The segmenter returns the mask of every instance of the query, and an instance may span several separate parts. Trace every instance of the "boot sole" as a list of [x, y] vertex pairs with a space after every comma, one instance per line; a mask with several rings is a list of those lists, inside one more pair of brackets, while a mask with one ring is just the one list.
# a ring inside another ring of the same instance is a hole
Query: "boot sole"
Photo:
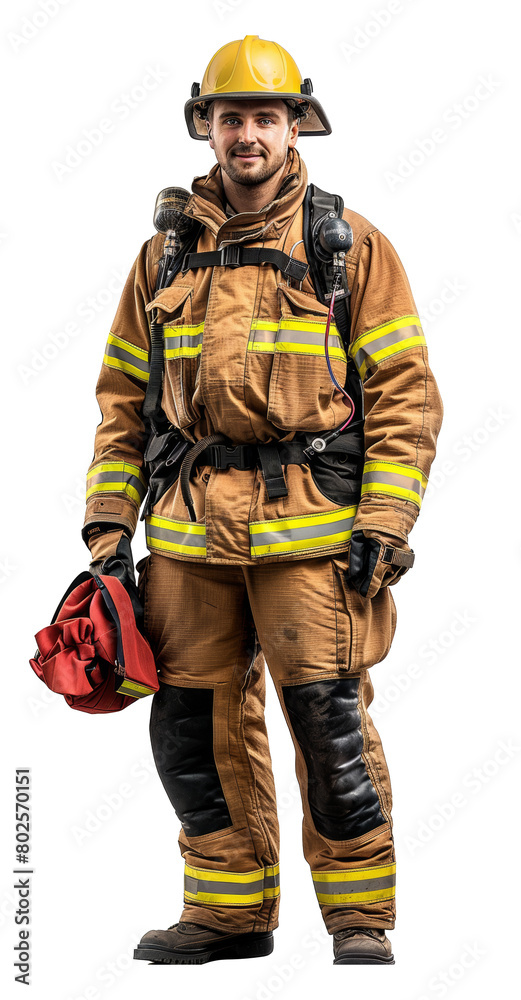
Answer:
[[134, 951], [134, 959], [144, 960], [155, 964], [203, 964], [211, 961], [223, 959], [240, 959], [262, 957], [272, 954], [274, 945], [272, 931], [266, 934], [256, 933], [243, 935], [244, 939], [212, 946], [204, 949], [195, 949], [190, 952], [185, 952], [166, 948], [159, 945], [148, 944], [144, 946], [138, 946]]
[[395, 964], [394, 955], [384, 958], [369, 958], [365, 956], [353, 954], [348, 957], [335, 959], [333, 963], [334, 965], [345, 964], [354, 964], [358, 965], [375, 964]]

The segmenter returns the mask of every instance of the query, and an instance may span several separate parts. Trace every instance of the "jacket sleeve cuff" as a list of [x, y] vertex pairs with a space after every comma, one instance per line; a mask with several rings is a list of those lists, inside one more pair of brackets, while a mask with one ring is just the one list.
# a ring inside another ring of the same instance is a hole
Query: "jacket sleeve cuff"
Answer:
[[361, 530], [372, 530], [399, 537], [406, 542], [418, 515], [419, 509], [413, 502], [396, 500], [390, 505], [388, 497], [363, 496], [358, 507], [352, 531]]
[[107, 495], [102, 498], [98, 496], [88, 500], [82, 533], [85, 543], [90, 546], [89, 539], [103, 532], [103, 527], [105, 523], [113, 528], [121, 527], [132, 538], [136, 529], [138, 517], [138, 508], [133, 501], [124, 497], [115, 497]]

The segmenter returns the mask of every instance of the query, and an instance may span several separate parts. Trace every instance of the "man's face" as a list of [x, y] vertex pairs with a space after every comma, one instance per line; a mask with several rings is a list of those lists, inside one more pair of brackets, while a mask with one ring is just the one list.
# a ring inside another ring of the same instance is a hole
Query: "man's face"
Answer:
[[208, 124], [210, 137], [209, 142], [222, 169], [233, 182], [249, 186], [262, 183], [272, 177], [286, 162], [288, 148], [296, 144], [298, 133], [298, 123], [289, 124], [287, 106], [280, 99], [268, 100], [260, 99], [251, 101], [218, 99], [214, 102], [211, 120]]

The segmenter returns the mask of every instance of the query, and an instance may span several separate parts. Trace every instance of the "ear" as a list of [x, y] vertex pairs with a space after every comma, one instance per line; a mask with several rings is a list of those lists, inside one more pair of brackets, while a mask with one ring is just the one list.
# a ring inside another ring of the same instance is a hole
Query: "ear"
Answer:
[[299, 130], [299, 125], [298, 120], [294, 120], [292, 124], [289, 132], [288, 141], [288, 147], [291, 148], [295, 147], [298, 138]]
[[216, 148], [214, 146], [211, 128], [210, 122], [206, 119], [206, 123], [209, 139], [209, 144], [212, 149]]

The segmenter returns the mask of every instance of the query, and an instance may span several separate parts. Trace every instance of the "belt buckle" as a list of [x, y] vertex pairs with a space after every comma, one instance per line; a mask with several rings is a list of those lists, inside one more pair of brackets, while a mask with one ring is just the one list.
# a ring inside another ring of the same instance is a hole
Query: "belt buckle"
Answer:
[[241, 471], [244, 471], [246, 467], [241, 454], [241, 446], [233, 446], [221, 445], [220, 448], [221, 469], [226, 469], [233, 467]]
[[221, 257], [221, 266], [227, 266], [231, 268], [240, 267], [240, 254], [241, 248], [240, 244], [227, 244], [218, 249]]

